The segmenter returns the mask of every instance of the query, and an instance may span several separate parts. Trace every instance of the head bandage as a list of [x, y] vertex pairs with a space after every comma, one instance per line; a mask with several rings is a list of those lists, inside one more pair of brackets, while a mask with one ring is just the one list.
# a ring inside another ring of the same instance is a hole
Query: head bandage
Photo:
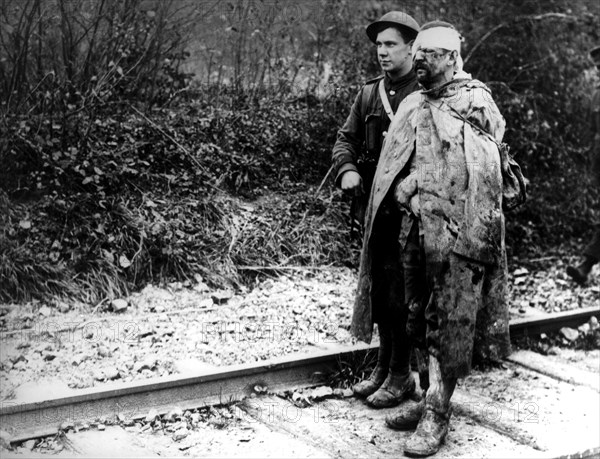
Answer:
[[462, 38], [458, 31], [452, 28], [446, 27], [433, 27], [419, 32], [412, 46], [412, 51], [413, 59], [419, 49], [441, 48], [450, 51], [457, 51], [456, 72], [462, 72], [463, 62], [460, 54], [461, 50], [461, 44]]

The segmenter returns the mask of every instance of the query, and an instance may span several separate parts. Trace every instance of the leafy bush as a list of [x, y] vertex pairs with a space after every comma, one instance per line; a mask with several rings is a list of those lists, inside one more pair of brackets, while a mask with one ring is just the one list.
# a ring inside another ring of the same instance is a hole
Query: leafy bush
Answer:
[[[357, 243], [348, 241], [346, 224], [347, 202], [328, 182], [315, 194], [327, 172], [334, 139], [362, 82], [378, 72], [373, 45], [365, 38], [364, 25], [397, 6], [393, 1], [362, 2], [346, 0], [300, 1], [294, 14], [280, 2], [206, 2], [204, 10], [192, 1], [93, 0], [88, 2], [8, 0], [0, 4], [0, 164], [0, 263], [0, 301], [67, 295], [95, 303], [151, 282], [190, 279], [197, 275], [216, 285], [248, 283], [257, 275], [288, 265], [357, 263]], [[523, 241], [527, 253], [538, 253], [568, 238], [584, 234], [599, 217], [598, 194], [586, 176], [587, 120], [583, 107], [594, 82], [584, 52], [599, 39], [600, 17], [594, 3], [586, 0], [464, 2], [439, 0], [425, 3], [412, 1], [403, 6], [421, 22], [441, 16], [453, 22], [466, 38], [464, 50], [466, 69], [490, 86], [507, 123], [507, 140], [532, 183], [530, 203], [508, 217], [508, 238]], [[189, 51], [201, 60], [195, 82], [191, 83]], [[204, 28], [209, 34], [196, 43], [188, 41]]]

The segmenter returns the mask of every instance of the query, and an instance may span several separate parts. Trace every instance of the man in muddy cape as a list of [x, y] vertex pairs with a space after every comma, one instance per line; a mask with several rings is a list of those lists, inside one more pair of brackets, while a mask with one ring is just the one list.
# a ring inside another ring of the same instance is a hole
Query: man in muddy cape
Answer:
[[461, 36], [451, 24], [437, 21], [422, 26], [412, 48], [413, 67], [422, 90], [412, 93], [400, 105], [388, 133], [376, 171], [367, 210], [358, 285], [351, 330], [361, 340], [368, 341], [372, 338], [373, 229], [382, 208], [392, 200], [403, 215], [398, 236], [404, 270], [406, 292], [403, 307], [409, 341], [421, 348], [428, 357], [428, 378], [425, 395], [420, 401], [410, 398], [400, 405], [398, 413], [385, 419], [389, 426], [398, 429], [417, 429], [405, 445], [405, 454], [413, 456], [428, 456], [438, 451], [447, 433], [450, 416], [450, 400], [458, 378], [469, 374], [473, 360], [498, 361], [509, 353], [508, 317], [503, 202], [503, 164], [501, 144], [505, 123], [486, 86], [463, 71], [460, 53]]

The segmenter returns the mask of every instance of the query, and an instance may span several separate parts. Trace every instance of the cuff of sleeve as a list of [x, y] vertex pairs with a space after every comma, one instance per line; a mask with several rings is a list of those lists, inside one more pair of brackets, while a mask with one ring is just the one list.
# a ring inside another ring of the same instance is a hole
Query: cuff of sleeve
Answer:
[[341, 178], [344, 173], [350, 171], [354, 171], [358, 173], [358, 169], [357, 168], [354, 164], [350, 163], [344, 163], [346, 164], [342, 164], [338, 169], [338, 172], [336, 176], [335, 183], [338, 188], [341, 186]]

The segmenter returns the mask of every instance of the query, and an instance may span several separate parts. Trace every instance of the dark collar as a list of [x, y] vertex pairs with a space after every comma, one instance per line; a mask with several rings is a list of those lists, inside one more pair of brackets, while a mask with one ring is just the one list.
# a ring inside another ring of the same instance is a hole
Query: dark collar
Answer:
[[416, 81], [416, 75], [412, 69], [408, 73], [392, 81], [389, 76], [385, 73], [384, 80], [385, 89], [390, 90], [390, 89], [397, 90], [403, 88]]

